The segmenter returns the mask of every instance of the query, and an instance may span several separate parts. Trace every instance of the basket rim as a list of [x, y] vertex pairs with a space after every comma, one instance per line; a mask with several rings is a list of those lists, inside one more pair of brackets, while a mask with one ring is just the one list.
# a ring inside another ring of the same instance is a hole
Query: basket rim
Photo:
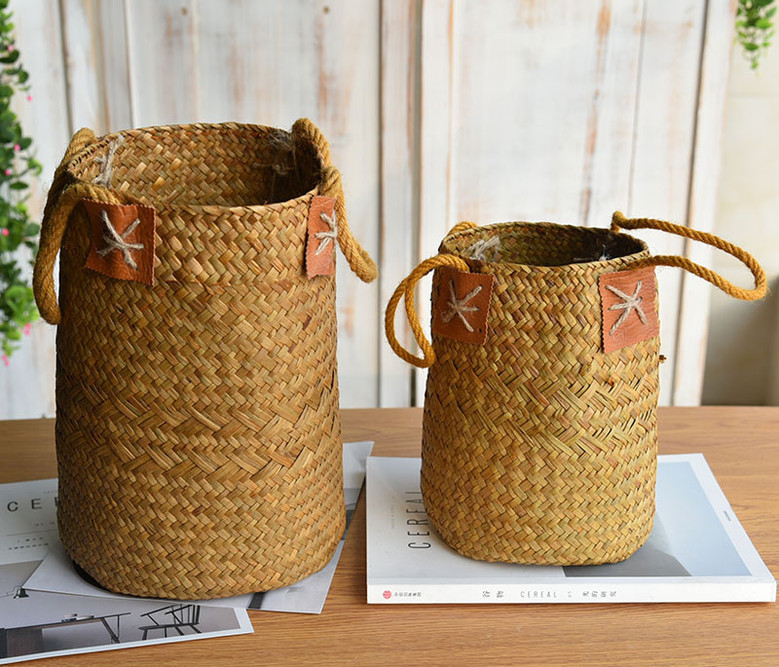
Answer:
[[[89, 182], [75, 174], [75, 170], [87, 159], [93, 156], [117, 138], [136, 139], [145, 135], [173, 131], [178, 132], [197, 131], [222, 132], [226, 130], [254, 132], [262, 131], [269, 132], [281, 132], [291, 136], [292, 132], [277, 127], [231, 121], [218, 123], [197, 123], [157, 125], [126, 129], [104, 134], [75, 154], [68, 163], [66, 171], [73, 181], [79, 183]], [[211, 204], [169, 203], [140, 198], [130, 192], [110, 188], [111, 192], [118, 194], [125, 204], [139, 204], [153, 207], [158, 213], [162, 211], [191, 211], [195, 213], [239, 213], [244, 212], [259, 213], [272, 212], [291, 206], [307, 203], [310, 199], [319, 194], [319, 182], [315, 187], [291, 199], [263, 204], [227, 205]]]
[[[490, 267], [495, 271], [540, 272], [554, 273], [575, 271], [586, 272], [614, 269], [636, 260], [651, 256], [651, 252], [646, 242], [638, 238], [623, 232], [614, 232], [608, 228], [583, 226], [543, 221], [505, 221], [472, 227], [448, 234], [441, 242], [438, 252], [457, 255], [476, 267], [481, 271], [491, 272]], [[629, 239], [640, 249], [636, 252], [608, 259], [566, 263], [557, 265], [529, 264], [505, 261], [486, 261], [470, 258], [451, 246], [451, 241], [464, 238], [482, 236], [482, 232], [503, 232], [540, 227], [550, 229], [573, 230], [581, 232], [597, 232]]]

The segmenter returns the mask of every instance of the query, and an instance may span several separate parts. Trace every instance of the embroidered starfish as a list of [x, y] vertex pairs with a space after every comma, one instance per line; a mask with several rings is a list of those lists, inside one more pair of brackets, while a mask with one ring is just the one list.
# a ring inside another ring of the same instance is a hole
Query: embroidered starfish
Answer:
[[622, 314], [618, 318], [611, 328], [609, 333], [613, 336], [614, 334], [629, 316], [630, 312], [634, 310], [644, 325], [647, 325], [647, 319], [641, 305], [643, 297], [638, 296], [642, 288], [642, 281], [638, 280], [632, 297], [612, 285], [606, 285], [606, 288], [624, 301], [610, 306], [609, 310], [623, 310]]
[[450, 287], [450, 298], [447, 304], [450, 310], [444, 314], [442, 318], [445, 324], [453, 319], [455, 315], [459, 317], [468, 331], [472, 333], [475, 331], [464, 314], [481, 310], [475, 306], [469, 306], [466, 304], [482, 291], [482, 285], [479, 285], [461, 299], [457, 299], [455, 290], [454, 281], [450, 280], [449, 289]]
[[[496, 261], [500, 258], [501, 242], [499, 236], [494, 236], [487, 239], [481, 239], [477, 241], [468, 248], [465, 252], [473, 259], [483, 261]], [[490, 258], [487, 257], [489, 251]]]
[[133, 269], [137, 270], [137, 265], [130, 252], [132, 250], [140, 250], [144, 248], [144, 244], [140, 243], [128, 243], [126, 239], [137, 227], [140, 223], [140, 219], [136, 218], [125, 230], [121, 235], [116, 230], [110, 221], [106, 210], [102, 210], [101, 216], [106, 228], [103, 238], [107, 245], [96, 253], [102, 257], [110, 253], [115, 250], [119, 250], [122, 253], [125, 263]]
[[325, 212], [320, 213], [320, 218], [327, 223], [330, 229], [327, 231], [318, 232], [314, 234], [315, 238], [322, 240], [315, 252], [316, 256], [320, 254], [330, 245], [331, 241], [334, 244], [338, 234], [337, 217], [334, 210], [332, 217], [328, 216]]

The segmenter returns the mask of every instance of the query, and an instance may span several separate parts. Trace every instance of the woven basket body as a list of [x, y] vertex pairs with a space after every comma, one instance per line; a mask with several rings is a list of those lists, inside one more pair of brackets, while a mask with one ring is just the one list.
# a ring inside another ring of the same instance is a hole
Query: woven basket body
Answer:
[[[438, 255], [422, 261], [397, 287], [387, 305], [384, 329], [391, 348], [402, 360], [428, 371], [423, 424], [421, 485], [423, 498], [431, 524], [447, 543], [462, 554], [480, 560], [549, 565], [580, 565], [616, 562], [631, 556], [648, 538], [653, 525], [656, 472], [659, 330], [655, 266], [677, 267], [703, 278], [729, 295], [747, 301], [762, 299], [768, 287], [765, 272], [752, 255], [717, 236], [675, 223], [648, 218], [628, 218], [616, 210], [609, 230], [540, 223], [506, 223], [480, 227], [468, 221], [456, 225], [442, 241]], [[645, 243], [623, 233], [619, 230], [658, 230], [718, 248], [743, 263], [755, 279], [753, 288], [743, 288], [684, 256], [651, 255]], [[414, 305], [416, 285], [433, 269], [432, 345], [425, 335]], [[422, 355], [418, 357], [403, 346], [395, 332], [395, 314], [402, 299], [411, 331]]]
[[57, 451], [59, 470], [59, 527], [62, 541], [74, 561], [106, 588], [128, 594], [189, 599], [262, 591], [289, 585], [323, 567], [331, 559], [345, 526], [336, 354], [335, 277], [307, 278], [303, 263], [311, 199], [320, 193], [320, 154], [304, 137], [265, 127], [226, 124], [165, 127], [129, 131], [96, 140], [70, 159], [64, 178], [69, 184], [92, 183], [111, 156], [110, 191], [122, 201], [152, 205], [156, 211], [155, 286], [111, 278], [84, 267], [90, 248], [89, 222], [83, 205], [76, 205], [70, 214], [61, 249], [60, 282], [61, 320], [57, 337]]
[[[655, 337], [606, 355], [602, 353], [601, 306], [597, 280], [601, 274], [621, 270], [627, 262], [649, 255], [642, 241], [601, 230], [537, 223], [517, 223], [474, 228], [447, 236], [439, 251], [471, 259], [469, 250], [477, 242], [498, 236], [501, 246], [498, 260], [478, 263], [478, 272], [495, 275], [485, 345], [476, 345], [433, 334], [436, 361], [430, 368], [426, 388], [422, 450], [422, 493], [430, 521], [448, 545], [474, 559], [532, 564], [574, 565], [612, 562], [626, 558], [645, 542], [652, 528], [656, 471], [656, 409], [658, 397], [659, 338]], [[609, 248], [610, 261], [585, 261], [594, 248], [597, 259], [601, 248]], [[433, 294], [441, 292], [441, 269], [435, 273]]]

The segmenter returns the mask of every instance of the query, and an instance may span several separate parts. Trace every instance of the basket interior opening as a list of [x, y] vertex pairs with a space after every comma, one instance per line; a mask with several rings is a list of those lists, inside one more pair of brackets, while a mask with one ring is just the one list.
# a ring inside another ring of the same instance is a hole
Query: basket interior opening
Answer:
[[[283, 202], [303, 195], [315, 188], [319, 180], [319, 163], [313, 146], [295, 141], [290, 133], [279, 129], [256, 126], [238, 125], [204, 126], [200, 125], [134, 130], [110, 136], [94, 144], [72, 164], [71, 171], [77, 178], [91, 182], [96, 179], [110, 180], [110, 187], [152, 206], [181, 205], [249, 206]], [[104, 166], [110, 157], [110, 169]]]
[[548, 223], [518, 223], [497, 228], [489, 226], [475, 229], [457, 235], [447, 242], [447, 250], [467, 258], [471, 258], [532, 266], [560, 266], [578, 263], [602, 261], [636, 254], [646, 249], [645, 243], [626, 235], [614, 233], [607, 229], [578, 227]]

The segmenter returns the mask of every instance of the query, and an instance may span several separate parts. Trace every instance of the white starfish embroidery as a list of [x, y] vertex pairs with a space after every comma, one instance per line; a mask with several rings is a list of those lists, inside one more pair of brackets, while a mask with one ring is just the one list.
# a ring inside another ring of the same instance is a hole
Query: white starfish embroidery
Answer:
[[612, 285], [606, 285], [606, 288], [624, 301], [622, 302], [613, 304], [608, 310], [624, 310], [610, 329], [610, 335], [613, 335], [626, 320], [633, 309], [645, 326], [647, 323], [647, 319], [641, 305], [643, 297], [638, 296], [642, 288], [642, 281], [638, 280], [632, 297]]
[[482, 285], [477, 286], [462, 299], [457, 299], [455, 288], [453, 280], [450, 280], [449, 289], [450, 287], [450, 297], [447, 304], [450, 310], [445, 313], [442, 318], [444, 323], [448, 323], [453, 319], [455, 315], [459, 317], [468, 331], [472, 333], [475, 331], [464, 314], [481, 310], [475, 306], [469, 306], [466, 304], [482, 291]]
[[320, 254], [330, 245], [331, 241], [334, 243], [337, 238], [338, 232], [336, 212], [334, 210], [332, 217], [328, 216], [325, 212], [320, 213], [320, 218], [327, 223], [330, 229], [327, 231], [322, 231], [314, 234], [315, 238], [322, 240], [315, 251], [316, 256]]
[[129, 243], [125, 240], [137, 227], [140, 223], [140, 219], [136, 218], [125, 230], [121, 235], [116, 230], [110, 221], [106, 210], [102, 210], [101, 216], [106, 228], [103, 238], [107, 245], [96, 253], [102, 257], [110, 253], [115, 250], [119, 250], [122, 253], [125, 263], [133, 269], [137, 270], [137, 265], [130, 252], [132, 250], [140, 250], [144, 248], [144, 244], [140, 243]]

